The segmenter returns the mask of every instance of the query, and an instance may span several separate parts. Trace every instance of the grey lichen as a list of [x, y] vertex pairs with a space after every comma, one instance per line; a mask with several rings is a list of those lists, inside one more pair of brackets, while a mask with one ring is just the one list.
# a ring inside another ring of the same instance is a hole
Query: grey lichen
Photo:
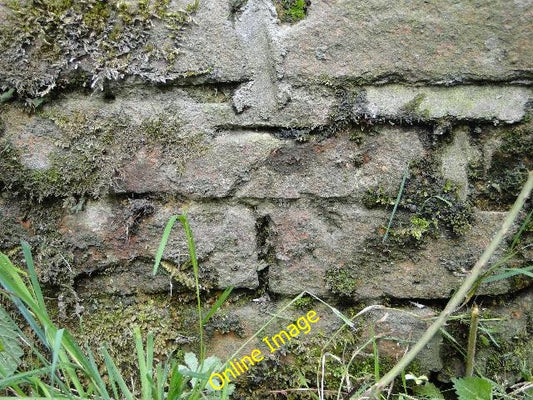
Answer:
[[[65, 0], [33, 1], [11, 0], [4, 5], [7, 12], [6, 21], [0, 29], [0, 89], [16, 88], [17, 92], [32, 97], [43, 97], [56, 86], [67, 85], [77, 80], [76, 76], [88, 74], [90, 81], [83, 84], [102, 89], [105, 79], [117, 79], [130, 75], [139, 76], [153, 80], [164, 80], [148, 61], [156, 59], [163, 62], [163, 72], [175, 60], [182, 30], [192, 22], [192, 16], [198, 8], [198, 0], [181, 10], [172, 9], [168, 0], [107, 1], [97, 0]], [[157, 38], [152, 34], [155, 26], [162, 32]]]

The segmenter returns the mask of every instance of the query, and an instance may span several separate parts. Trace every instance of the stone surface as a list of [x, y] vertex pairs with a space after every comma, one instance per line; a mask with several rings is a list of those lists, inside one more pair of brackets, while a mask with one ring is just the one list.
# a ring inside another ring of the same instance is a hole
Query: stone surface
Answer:
[[[399, 360], [420, 338], [425, 332], [429, 325], [428, 319], [435, 317], [437, 313], [432, 308], [422, 306], [423, 308], [412, 307], [410, 308], [383, 308], [369, 311], [369, 314], [364, 316], [365, 322], [365, 327], [362, 334], [363, 338], [371, 337], [374, 333], [378, 337], [377, 344], [380, 357], [388, 357], [393, 360]], [[440, 353], [443, 339], [439, 332], [431, 340], [421, 351], [415, 359], [419, 365], [420, 371], [426, 374], [429, 372], [440, 371], [443, 367], [442, 357]], [[373, 333], [369, 330], [372, 325]]]
[[360, 145], [350, 139], [348, 135], [342, 135], [319, 142], [298, 143], [290, 142], [271, 153], [265, 163], [252, 173], [248, 182], [237, 192], [237, 196], [247, 198], [282, 198], [293, 199], [310, 195], [324, 198], [347, 197], [360, 195], [371, 187], [381, 185], [391, 188], [398, 186], [407, 163], [422, 157], [424, 150], [417, 136], [416, 130], [408, 130], [384, 127], [377, 130], [376, 135], [365, 138]]
[[331, 3], [319, 2], [312, 3], [305, 20], [284, 32], [283, 40], [286, 55], [283, 65], [286, 76], [302, 79], [340, 79], [376, 82], [394, 80], [440, 83], [455, 83], [463, 81], [501, 81], [519, 79], [531, 79], [531, 57], [533, 53], [531, 32], [528, 26], [533, 10], [530, 2], [518, 2], [498, 1], [489, 3], [479, 2], [452, 2], [441, 0], [421, 3], [415, 7], [408, 0], [398, 1], [391, 5], [387, 0], [360, 3], [342, 2]]
[[449, 118], [460, 120], [497, 121], [508, 123], [520, 122], [525, 116], [527, 103], [531, 96], [531, 91], [527, 89], [518, 87], [498, 87], [468, 86], [444, 88], [440, 87], [419, 88], [396, 85], [386, 85], [375, 87], [366, 87], [365, 92], [366, 106], [363, 111], [374, 118], [396, 119], [405, 118], [417, 119], [422, 121]]
[[[114, 201], [101, 201], [89, 203], [81, 213], [66, 215], [62, 221], [61, 232], [71, 246], [84, 254], [84, 262], [78, 267], [86, 271], [102, 271], [119, 267], [122, 275], [129, 271], [130, 277], [138, 268], [133, 263], [131, 269], [123, 267], [134, 260], [142, 261], [147, 276], [151, 270], [153, 261], [162, 236], [164, 227], [172, 215], [185, 208], [187, 209], [197, 249], [197, 255], [202, 267], [213, 281], [207, 282], [205, 286], [253, 288], [258, 285], [257, 269], [259, 265], [256, 254], [255, 229], [255, 220], [250, 210], [242, 206], [230, 206], [214, 207], [208, 204], [160, 204], [155, 202], [130, 200], [118, 202]], [[163, 258], [192, 279], [192, 271], [190, 267], [186, 270], [182, 267], [189, 258], [189, 253], [181, 226], [177, 223], [169, 240]], [[132, 286], [141, 290], [146, 289], [140, 279], [112, 290], [127, 291]], [[167, 279], [159, 280], [158, 289], [166, 291], [170, 285]], [[126, 282], [124, 278], [116, 277], [106, 279]]]
[[[179, 223], [173, 228], [157, 276], [152, 276], [153, 261], [168, 219], [186, 209], [199, 258], [202, 300], [211, 305], [218, 291], [234, 285], [232, 297], [211, 322], [212, 351], [228, 356], [294, 296], [308, 290], [352, 315], [366, 305], [393, 304], [395, 308], [377, 308], [346, 332], [345, 342], [354, 345], [368, 339], [370, 323], [379, 337], [379, 353], [395, 360], [419, 337], [438, 308], [459, 286], [502, 223], [532, 166], [533, 140], [531, 117], [533, 41], [530, 26], [533, 13], [532, 1], [405, 1], [311, 1], [304, 18], [291, 24], [280, 21], [275, 2], [261, 0], [235, 1], [201, 0], [197, 8], [187, 0], [151, 1], [148, 11], [137, 13], [144, 2], [98, 2], [106, 12], [92, 20], [86, 15], [93, 2], [0, 2], [0, 93], [15, 88], [12, 98], [0, 97], [0, 248], [23, 266], [22, 256], [14, 252], [22, 238], [31, 244], [37, 270], [47, 293], [56, 294], [60, 318], [71, 315], [88, 320], [95, 326], [103, 325], [95, 315], [120, 315], [125, 308], [130, 316], [115, 330], [115, 321], [101, 331], [116, 333], [112, 340], [122, 343], [138, 313], [149, 313], [148, 326], [165, 316], [162, 341], [195, 346], [194, 282], [186, 239]], [[479, 365], [496, 380], [509, 370], [513, 383], [520, 375], [516, 360], [529, 359], [532, 280], [522, 274], [479, 286], [476, 299], [510, 322], [493, 322], [504, 331], [501, 348], [484, 345]], [[320, 337], [330, 339], [342, 324], [329, 306], [301, 298], [284, 318], [293, 318], [309, 305], [321, 313], [320, 335], [306, 337], [269, 358], [243, 398], [261, 398], [265, 390], [283, 390], [277, 375], [281, 360], [301, 366], [317, 365], [308, 356]], [[421, 369], [447, 383], [446, 370], [462, 375], [462, 357], [449, 356], [446, 342], [437, 337], [418, 359]], [[532, 250], [530, 226], [515, 243], [516, 254], [506, 267], [527, 267]], [[508, 235], [515, 233], [531, 206], [530, 200]], [[504, 257], [509, 235], [489, 264]], [[281, 319], [264, 331], [276, 334], [287, 319]], [[499, 353], [513, 360], [500, 369]], [[461, 327], [452, 333], [461, 341]], [[292, 380], [295, 370], [283, 369]], [[18, 3], [23, 12], [9, 11]], [[134, 354], [120, 347], [118, 354]]]
[[459, 198], [464, 201], [467, 199], [468, 191], [468, 164], [479, 160], [480, 156], [480, 151], [472, 146], [471, 147], [468, 128], [462, 127], [453, 132], [454, 138], [452, 143], [443, 150], [441, 157], [441, 170], [444, 178], [458, 184], [459, 194]]
[[[374, 234], [387, 223], [388, 215], [382, 212], [369, 212], [354, 205], [342, 204], [326, 204], [316, 208], [310, 207], [304, 202], [297, 202], [277, 211], [265, 210], [271, 219], [272, 244], [276, 262], [269, 269], [269, 287], [273, 292], [288, 295], [296, 295], [305, 290], [309, 290], [321, 296], [327, 296], [332, 287], [326, 284], [325, 277], [333, 266], [339, 271], [346, 269], [346, 283], [336, 283], [352, 287], [354, 300], [372, 299], [384, 295], [400, 299], [416, 298], [421, 299], [448, 298], [459, 286], [503, 221], [506, 213], [479, 212], [471, 230], [459, 239], [431, 240], [420, 249], [404, 252], [377, 246], [380, 241]], [[479, 288], [478, 294], [501, 294], [513, 290], [513, 282], [506, 280], [483, 285]], [[502, 255], [501, 249], [490, 262], [495, 263]]]
[[275, 262], [269, 267], [269, 289], [275, 293], [287, 295], [296, 295], [305, 290], [310, 291], [321, 296], [327, 295], [328, 291], [324, 278], [325, 272], [328, 267], [345, 263], [346, 254], [350, 249], [359, 247], [375, 228], [374, 223], [379, 223], [380, 218], [386, 218], [382, 212], [369, 212], [356, 205], [326, 205], [315, 207], [304, 200], [278, 209], [267, 208], [261, 212], [268, 215], [271, 221], [269, 241], [273, 248]]
[[[439, 240], [430, 242], [419, 251], [415, 251], [404, 255], [403, 259], [395, 260], [387, 257], [381, 262], [362, 265], [358, 272], [363, 283], [357, 291], [356, 297], [374, 297], [379, 291], [395, 298], [417, 298], [421, 299], [442, 298], [448, 298], [461, 284], [463, 280], [484, 250], [492, 237], [498, 230], [505, 217], [505, 213], [487, 212], [478, 212], [472, 227], [463, 237], [453, 240]], [[513, 289], [513, 283], [507, 280], [479, 286], [477, 293], [494, 295], [504, 293]], [[490, 265], [497, 261], [503, 254], [501, 248], [491, 260]], [[363, 255], [366, 249], [362, 249]]]
[[281, 146], [281, 142], [268, 134], [242, 131], [238, 133], [230, 133], [215, 137], [206, 151], [188, 162], [184, 166], [184, 171], [180, 173], [167, 157], [166, 165], [160, 150], [155, 150], [148, 154], [142, 150], [136, 154], [133, 160], [128, 160], [112, 184], [115, 193], [132, 193], [162, 192], [177, 193], [198, 198], [216, 198], [230, 196], [244, 182], [248, 181], [252, 173], [269, 155], [271, 151]]

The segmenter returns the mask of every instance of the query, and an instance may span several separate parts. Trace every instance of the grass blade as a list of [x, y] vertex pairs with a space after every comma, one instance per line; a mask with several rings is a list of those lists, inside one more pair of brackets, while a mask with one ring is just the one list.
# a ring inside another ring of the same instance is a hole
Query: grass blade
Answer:
[[205, 316], [202, 321], [202, 325], [203, 323], [205, 325], [221, 306], [228, 297], [232, 291], [234, 287], [229, 287], [224, 290], [224, 291], [219, 297]]
[[531, 210], [527, 215], [525, 219], [521, 225], [517, 233], [514, 235], [513, 240], [510, 246], [510, 250], [512, 251], [519, 242], [522, 234], [528, 225], [530, 221], [533, 216], [533, 210]]
[[50, 372], [51, 366], [41, 368], [32, 370], [27, 372], [16, 374], [4, 379], [0, 380], [0, 389], [3, 389], [21, 383], [29, 382], [29, 378], [48, 374]]
[[98, 392], [105, 400], [111, 400], [105, 384], [98, 370], [92, 351], [87, 347], [87, 352], [91, 368], [85, 372], [91, 377], [93, 382], [97, 385]]
[[375, 381], [378, 382], [380, 378], [380, 373], [379, 354], [375, 334], [373, 326], [371, 326], [371, 334], [373, 351], [374, 365], [374, 371]]
[[45, 304], [44, 300], [38, 279], [35, 269], [30, 247], [28, 243], [24, 241], [21, 241], [21, 244], [27, 267], [32, 289], [33, 289], [38, 306], [41, 311], [48, 317]]
[[445, 329], [441, 327], [440, 331], [444, 338], [450, 341], [451, 345], [465, 358], [466, 358], [466, 352], [453, 336]]
[[157, 251], [154, 265], [153, 270], [153, 275], [156, 274], [159, 266], [166, 246], [171, 232], [172, 228], [179, 216], [180, 215], [175, 215], [170, 218], [165, 227], [160, 244]]
[[141, 392], [143, 400], [151, 400], [151, 388], [150, 383], [148, 379], [148, 373], [145, 355], [140, 329], [137, 325], [134, 328], [134, 333], [135, 345], [136, 349], [141, 382]]
[[169, 385], [169, 389], [167, 397], [167, 400], [177, 400], [183, 392], [185, 383], [183, 376], [179, 370], [178, 364], [174, 361], [172, 368], [171, 379]]
[[[0, 252], [0, 284], [4, 289], [12, 294], [11, 299], [38, 337], [41, 342], [49, 349], [50, 347], [46, 339], [45, 333], [41, 328], [35, 319], [33, 314], [39, 319], [43, 316], [43, 312], [29, 290], [21, 277], [27, 275], [25, 272], [15, 267], [6, 255]], [[31, 313], [30, 308], [33, 313]]]
[[131, 392], [128, 388], [122, 376], [105, 347], [103, 347], [102, 351], [104, 358], [104, 360], [110, 379], [112, 378], [117, 383], [121, 390], [121, 396], [116, 395], [116, 398], [123, 398], [127, 400], [135, 400]]
[[486, 278], [482, 281], [485, 283], [506, 279], [513, 276], [520, 275], [524, 275], [530, 278], [533, 278], [533, 265], [523, 268], [507, 268], [501, 269], [507, 272], [497, 274]]
[[165, 368], [162, 367], [160, 363], [157, 364], [155, 374], [156, 379], [154, 387], [155, 390], [154, 397], [155, 400], [163, 400], [165, 396], [164, 389], [165, 385], [168, 375], [168, 363], [169, 362], [165, 363]]
[[382, 243], [385, 243], [388, 237], [389, 232], [396, 212], [402, 196], [404, 188], [409, 172], [409, 166], [407, 166], [403, 175], [399, 191], [390, 217], [389, 220], [386, 230], [384, 237], [383, 235]]
[[146, 375], [149, 386], [150, 399], [152, 398], [152, 394], [155, 387], [153, 368], [154, 342], [154, 337], [152, 332], [150, 332], [147, 337], [146, 346], [146, 366], [147, 370]]
[[50, 377], [51, 382], [51, 386], [54, 386], [56, 369], [59, 356], [59, 351], [60, 353], [62, 339], [63, 337], [64, 329], [59, 329], [56, 333], [52, 349], [52, 361]]

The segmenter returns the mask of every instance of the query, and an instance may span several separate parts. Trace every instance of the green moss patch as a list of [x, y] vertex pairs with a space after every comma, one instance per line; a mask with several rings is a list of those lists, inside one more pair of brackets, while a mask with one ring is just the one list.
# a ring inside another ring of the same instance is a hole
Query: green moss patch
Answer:
[[48, 198], [62, 198], [73, 204], [72, 199], [83, 197], [97, 198], [108, 191], [110, 180], [115, 169], [119, 167], [142, 147], [154, 148], [158, 147], [173, 163], [178, 171], [183, 171], [185, 163], [208, 149], [206, 138], [201, 134], [183, 132], [181, 121], [171, 115], [163, 114], [137, 122], [119, 112], [111, 116], [104, 116], [99, 112], [64, 112], [57, 108], [45, 109], [39, 116], [53, 121], [60, 130], [60, 137], [55, 141], [56, 150], [50, 157], [50, 167], [43, 170], [30, 169], [21, 164], [19, 151], [5, 137], [0, 143], [0, 169], [5, 172], [0, 178], [0, 185], [13, 191], [19, 191], [27, 196], [40, 202]]
[[274, 2], [280, 21], [286, 23], [294, 23], [304, 19], [307, 14], [307, 10], [311, 3], [310, 0], [275, 0]]
[[[389, 234], [390, 238], [400, 244], [415, 244], [430, 235], [434, 236], [440, 231], [445, 231], [457, 236], [463, 235], [470, 228], [473, 216], [472, 205], [467, 201], [460, 201], [458, 194], [458, 186], [454, 183], [443, 178], [438, 171], [436, 163], [430, 159], [424, 159], [411, 164], [409, 170], [409, 176], [406, 182], [398, 208], [406, 213], [396, 216]], [[395, 204], [397, 194], [386, 192], [381, 186], [367, 191], [363, 200], [365, 205], [370, 208], [381, 207], [389, 207]]]
[[[84, 303], [85, 311], [81, 320], [71, 320], [69, 329], [82, 345], [86, 345], [93, 349], [99, 349], [104, 343], [118, 366], [127, 377], [137, 378], [136, 353], [132, 326], [139, 326], [144, 336], [151, 331], [154, 336], [154, 355], [163, 361], [174, 350], [179, 352], [175, 355], [179, 358], [181, 352], [188, 348], [196, 351], [198, 345], [196, 337], [197, 317], [193, 304], [182, 304], [178, 299], [165, 295], [145, 297], [121, 298], [94, 297]], [[95, 352], [98, 364], [103, 365], [103, 361], [100, 356], [100, 352]]]
[[[411, 163], [399, 205], [388, 233], [388, 239], [382, 243], [387, 228], [383, 226], [354, 251], [352, 256], [343, 264], [332, 265], [326, 269], [325, 278], [328, 287], [331, 292], [346, 298], [358, 297], [358, 288], [376, 279], [381, 274], [375, 266], [392, 264], [416, 257], [415, 251], [422, 248], [430, 240], [441, 236], [455, 238], [465, 234], [470, 229], [474, 216], [472, 205], [467, 201], [460, 200], [458, 194], [458, 186], [452, 182], [443, 178], [436, 162], [429, 157], [420, 161]], [[367, 191], [363, 198], [363, 203], [369, 208], [384, 208], [392, 212], [398, 194], [387, 190], [382, 187], [377, 187]]]

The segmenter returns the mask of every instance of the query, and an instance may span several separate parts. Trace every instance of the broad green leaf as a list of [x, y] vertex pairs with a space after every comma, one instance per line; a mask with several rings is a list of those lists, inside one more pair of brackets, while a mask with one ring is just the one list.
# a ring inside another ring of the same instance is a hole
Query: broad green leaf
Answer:
[[465, 377], [467, 378], [456, 379], [452, 379], [456, 393], [458, 397], [458, 400], [492, 400], [492, 384], [487, 380], [483, 378], [477, 377]]
[[0, 354], [0, 378], [6, 378], [14, 374], [21, 362], [21, 358], [24, 353], [19, 343], [18, 338], [17, 327], [3, 308], [0, 307], [0, 341], [3, 348]]
[[196, 372], [198, 368], [198, 362], [197, 358], [195, 354], [191, 352], [189, 352], [184, 355], [184, 359], [185, 363], [190, 370]]
[[413, 390], [416, 395], [422, 398], [427, 399], [435, 400], [436, 399], [444, 399], [444, 397], [440, 390], [432, 383], [427, 383], [421, 386], [414, 387]]

